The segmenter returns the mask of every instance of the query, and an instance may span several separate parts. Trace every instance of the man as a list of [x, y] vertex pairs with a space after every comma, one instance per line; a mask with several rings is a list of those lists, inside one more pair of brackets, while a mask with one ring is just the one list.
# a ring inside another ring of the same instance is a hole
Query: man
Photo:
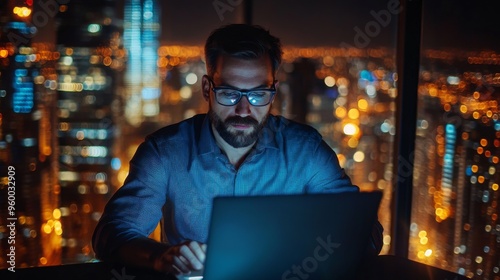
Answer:
[[[358, 191], [340, 166], [336, 154], [313, 128], [270, 114], [270, 109], [275, 98], [277, 83], [275, 75], [280, 64], [282, 53], [280, 40], [261, 27], [234, 23], [216, 30], [208, 38], [205, 47], [207, 74], [202, 79], [202, 95], [209, 105], [208, 114], [200, 114], [179, 123], [165, 127], [146, 137], [131, 161], [129, 174], [124, 184], [114, 195], [107, 205], [93, 235], [93, 247], [99, 259], [117, 261], [171, 273], [186, 273], [203, 268], [211, 207], [213, 198], [222, 195], [242, 196], [247, 195], [294, 194]], [[382, 227], [377, 223], [370, 249], [373, 255], [380, 253]], [[157, 242], [148, 237], [160, 221], [165, 242]]]

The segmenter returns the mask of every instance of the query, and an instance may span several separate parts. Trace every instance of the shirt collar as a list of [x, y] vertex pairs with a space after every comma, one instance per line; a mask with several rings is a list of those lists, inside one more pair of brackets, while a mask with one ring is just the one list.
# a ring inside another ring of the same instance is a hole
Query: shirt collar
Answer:
[[[267, 120], [265, 125], [261, 132], [257, 142], [255, 145], [255, 150], [263, 150], [266, 148], [280, 149], [279, 148], [276, 137], [277, 132], [279, 131], [276, 126], [275, 116], [270, 115]], [[206, 115], [202, 123], [200, 135], [199, 140], [197, 144], [199, 153], [200, 155], [220, 151], [214, 137], [211, 124], [208, 115]]]
[[279, 129], [276, 124], [276, 117], [270, 114], [260, 134], [257, 142], [255, 146], [256, 150], [262, 150], [266, 148], [279, 149], [279, 146], [277, 140]]
[[202, 123], [201, 129], [200, 136], [197, 143], [198, 149], [200, 155], [208, 153], [216, 152], [218, 148], [213, 133], [211, 129], [211, 124], [208, 115], [205, 115], [205, 117]]

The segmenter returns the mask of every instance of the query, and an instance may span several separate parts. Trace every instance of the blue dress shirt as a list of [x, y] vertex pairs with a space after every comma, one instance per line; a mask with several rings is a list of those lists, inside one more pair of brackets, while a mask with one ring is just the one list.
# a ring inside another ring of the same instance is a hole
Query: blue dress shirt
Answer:
[[173, 245], [186, 240], [194, 240], [206, 243], [212, 203], [212, 199], [217, 196], [229, 196], [295, 194], [358, 191], [339, 164], [337, 156], [314, 128], [292, 121], [280, 116], [270, 115], [255, 145], [238, 169], [231, 164], [216, 143], [207, 114], [200, 114], [181, 122], [165, 127], [147, 136], [145, 140], [138, 148], [130, 163], [129, 175], [121, 188], [117, 190], [106, 206], [94, 233], [93, 241], [94, 249], [98, 258], [104, 258], [123, 243], [135, 238], [149, 236], [161, 220], [162, 229], [167, 242]]

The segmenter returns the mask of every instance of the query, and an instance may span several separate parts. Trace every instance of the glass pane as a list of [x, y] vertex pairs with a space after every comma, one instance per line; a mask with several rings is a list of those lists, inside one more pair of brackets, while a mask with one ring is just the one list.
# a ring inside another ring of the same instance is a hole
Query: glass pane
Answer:
[[498, 38], [500, 34], [496, 21], [499, 2], [481, 1], [472, 2], [458, 1], [424, 1], [421, 61], [419, 89], [418, 118], [415, 158], [413, 204], [409, 258], [479, 279], [498, 279], [499, 273], [500, 224], [498, 224], [498, 203], [500, 129], [498, 103], [500, 99], [499, 89], [500, 67]]

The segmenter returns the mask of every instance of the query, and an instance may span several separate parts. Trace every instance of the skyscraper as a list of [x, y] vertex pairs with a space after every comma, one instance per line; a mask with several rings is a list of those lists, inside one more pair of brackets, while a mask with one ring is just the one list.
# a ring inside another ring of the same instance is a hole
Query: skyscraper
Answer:
[[134, 126], [138, 126], [141, 122], [151, 117], [157, 116], [159, 112], [159, 101], [161, 90], [161, 83], [157, 67], [160, 29], [159, 3], [154, 0], [126, 0], [124, 10], [124, 46], [127, 51], [128, 63], [125, 78], [125, 91], [124, 95], [125, 109], [125, 115], [128, 123]]
[[63, 228], [62, 239], [62, 262], [81, 262], [93, 258], [91, 243], [91, 234], [102, 210], [113, 189], [113, 172], [112, 163], [114, 158], [115, 118], [116, 109], [114, 105], [116, 89], [120, 81], [120, 74], [123, 67], [124, 54], [120, 41], [120, 31], [115, 14], [115, 1], [72, 1], [65, 12], [58, 16], [57, 47], [60, 57], [57, 69], [58, 78], [57, 83], [59, 118], [58, 132], [60, 163], [59, 179], [61, 188], [60, 195], [60, 209]]
[[[440, 52], [429, 52], [422, 61], [422, 70], [419, 95], [421, 100], [416, 141], [412, 223], [411, 228], [410, 258], [462, 274], [470, 278], [497, 279], [500, 273], [498, 248], [500, 243], [500, 224], [498, 224], [498, 190], [500, 133], [498, 101], [498, 61], [494, 61], [496, 54], [485, 52], [450, 53]], [[443, 61], [455, 67], [449, 70], [442, 70]]]
[[0, 258], [3, 267], [11, 258], [8, 254], [15, 255], [15, 267], [44, 264], [56, 248], [48, 243], [44, 243], [46, 236], [40, 230], [45, 222], [52, 217], [52, 212], [46, 211], [55, 207], [54, 199], [55, 195], [51, 192], [44, 192], [46, 185], [55, 183], [56, 175], [51, 168], [54, 157], [52, 150], [55, 144], [47, 133], [47, 129], [54, 121], [49, 112], [55, 103], [50, 89], [39, 86], [36, 82], [44, 79], [44, 75], [50, 72], [50, 55], [40, 55], [39, 51], [48, 54], [46, 45], [32, 43], [32, 39], [37, 33], [37, 22], [33, 22], [33, 14], [36, 10], [32, 1], [12, 1], [3, 2], [0, 11], [0, 24], [3, 28], [0, 34], [0, 163], [2, 182], [0, 197], [9, 199], [10, 209], [2, 202], [0, 229], [1, 252], [6, 252]]

